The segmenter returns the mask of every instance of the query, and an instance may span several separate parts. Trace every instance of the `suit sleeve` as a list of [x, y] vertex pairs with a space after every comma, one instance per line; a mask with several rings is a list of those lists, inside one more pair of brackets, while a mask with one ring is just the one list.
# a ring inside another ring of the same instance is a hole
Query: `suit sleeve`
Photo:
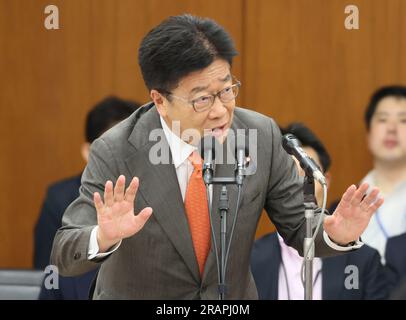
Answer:
[[96, 268], [102, 261], [89, 261], [87, 257], [90, 237], [92, 229], [97, 225], [97, 216], [93, 201], [93, 195], [97, 190], [103, 198], [104, 190], [104, 186], [107, 180], [111, 180], [114, 184], [119, 175], [116, 169], [117, 167], [116, 161], [111, 151], [102, 138], [99, 138], [92, 143], [89, 157], [89, 161], [82, 176], [81, 185], [78, 198], [68, 207], [64, 214], [62, 221], [62, 226], [56, 234], [51, 255], [51, 262], [57, 266], [62, 276], [74, 276], [82, 274]]

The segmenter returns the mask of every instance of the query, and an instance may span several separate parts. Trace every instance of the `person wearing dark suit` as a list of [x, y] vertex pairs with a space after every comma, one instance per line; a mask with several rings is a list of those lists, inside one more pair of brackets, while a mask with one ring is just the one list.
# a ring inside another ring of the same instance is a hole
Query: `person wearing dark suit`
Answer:
[[[42, 209], [34, 229], [34, 268], [44, 270], [50, 263], [50, 256], [54, 237], [57, 231], [62, 226], [62, 217], [65, 210], [79, 195], [79, 189], [81, 182], [81, 174], [55, 183], [49, 187], [43, 204]], [[90, 144], [104, 132], [117, 123], [131, 115], [140, 105], [137, 103], [124, 100], [112, 96], [104, 99], [95, 105], [87, 115], [85, 126], [85, 130], [86, 142], [82, 145], [81, 152], [83, 158], [87, 163]], [[87, 297], [90, 281], [95, 275], [94, 271], [77, 278], [68, 278], [60, 277], [59, 282], [60, 290], [45, 290], [44, 286], [39, 297], [45, 299], [58, 298], [69, 299], [79, 299]]]
[[[383, 268], [380, 261], [380, 254], [374, 249], [365, 245], [359, 249], [342, 255], [314, 260], [314, 277], [313, 298], [326, 300], [339, 299], [383, 299], [387, 297], [387, 288]], [[260, 299], [269, 299], [273, 300], [284, 299], [303, 299], [304, 290], [300, 279], [299, 272], [303, 260], [295, 249], [288, 247], [276, 232], [264, 236], [255, 242], [251, 258], [251, 266]], [[294, 134], [301, 143], [303, 148], [322, 170], [329, 184], [331, 177], [329, 170], [331, 163], [330, 156], [321, 141], [311, 130], [301, 123], [292, 123], [285, 129], [281, 129], [284, 134]], [[348, 283], [352, 271], [356, 271], [358, 286], [353, 288]], [[316, 184], [315, 193], [317, 203], [322, 203], [322, 189]], [[297, 163], [300, 174], [303, 176], [303, 172]], [[335, 210], [337, 203], [330, 209]], [[352, 269], [353, 265], [357, 269]]]
[[[219, 243], [220, 216], [213, 213], [212, 222], [214, 232], [211, 238], [208, 202], [212, 204], [212, 212], [217, 213], [220, 187], [215, 185], [207, 200], [197, 148], [203, 134], [214, 136], [222, 145], [223, 155], [230, 155], [232, 131], [252, 129], [257, 138], [252, 157], [257, 166], [257, 173], [245, 178], [227, 266], [227, 299], [257, 299], [257, 291], [249, 268], [250, 256], [257, 224], [262, 210], [266, 209], [285, 241], [300, 250], [305, 230], [303, 198], [300, 181], [293, 160], [282, 149], [279, 129], [271, 118], [249, 110], [236, 107], [235, 102], [241, 83], [231, 74], [232, 57], [237, 54], [231, 38], [224, 29], [212, 20], [188, 15], [182, 15], [168, 18], [148, 33], [142, 41], [139, 51], [139, 64], [152, 101], [141, 107], [131, 116], [105, 133], [92, 144], [88, 164], [83, 174], [79, 197], [67, 209], [63, 217], [63, 222], [54, 239], [51, 260], [65, 276], [78, 275], [100, 267], [93, 295], [94, 299], [218, 299], [218, 282], [214, 242]], [[334, 255], [340, 250], [350, 250], [361, 245], [357, 241], [375, 209], [381, 205], [377, 189], [363, 200], [362, 195], [369, 185], [363, 185], [358, 189], [352, 186], [347, 190], [333, 215], [326, 218], [315, 243], [316, 255]], [[235, 175], [235, 162], [222, 161], [216, 156], [215, 177], [229, 177]], [[229, 220], [234, 221], [238, 188], [231, 185], [228, 190], [230, 208]]]
[[382, 263], [386, 265], [385, 258], [386, 243], [389, 238], [406, 233], [406, 115], [406, 85], [390, 85], [378, 88], [372, 95], [365, 111], [364, 118], [367, 131], [367, 145], [373, 160], [373, 167], [361, 181], [368, 183], [371, 187], [378, 187], [386, 200], [373, 217], [362, 235], [363, 242], [379, 251]]
[[393, 290], [390, 295], [389, 300], [406, 300], [406, 277], [403, 277], [400, 281], [400, 282]]
[[[380, 254], [374, 249], [365, 245], [356, 251], [332, 257], [322, 258], [321, 271], [319, 275], [321, 279], [321, 300], [364, 300], [387, 299], [387, 294], [386, 281], [383, 271], [383, 267], [380, 262]], [[276, 232], [264, 236], [255, 242], [252, 253], [251, 269], [257, 286], [259, 299], [264, 300], [278, 300], [279, 283], [280, 273], [284, 271], [281, 268], [282, 259], [281, 246]], [[353, 269], [345, 269], [349, 266], [353, 266], [357, 267], [359, 280], [357, 288], [345, 288], [346, 277], [350, 276]], [[303, 289], [302, 284], [298, 284]]]
[[388, 238], [386, 245], [385, 257], [386, 263], [386, 271], [388, 282], [390, 286], [390, 291], [399, 291], [400, 283], [406, 281], [406, 233], [399, 235], [394, 237]]
[[44, 270], [48, 265], [54, 237], [62, 222], [62, 217], [65, 210], [79, 195], [79, 191], [81, 175], [79, 175], [60, 181], [53, 184], [48, 188], [41, 212], [35, 226], [34, 235], [34, 269]]
[[38, 300], [89, 300], [90, 296], [91, 286], [97, 274], [97, 269], [81, 275], [73, 277], [67, 277], [59, 276], [57, 288], [51, 288], [53, 289], [46, 288], [46, 283], [45, 280], [42, 284]]

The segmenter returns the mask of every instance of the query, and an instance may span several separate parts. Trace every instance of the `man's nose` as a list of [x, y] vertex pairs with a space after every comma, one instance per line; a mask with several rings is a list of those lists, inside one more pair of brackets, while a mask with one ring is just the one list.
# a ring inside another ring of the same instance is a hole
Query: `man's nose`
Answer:
[[388, 132], [392, 132], [392, 133], [397, 131], [397, 122], [393, 120], [389, 120], [387, 123], [387, 130]]
[[210, 110], [209, 114], [209, 118], [214, 119], [223, 117], [224, 115], [227, 111], [227, 109], [223, 102], [222, 103], [218, 96], [216, 96], [211, 109]]

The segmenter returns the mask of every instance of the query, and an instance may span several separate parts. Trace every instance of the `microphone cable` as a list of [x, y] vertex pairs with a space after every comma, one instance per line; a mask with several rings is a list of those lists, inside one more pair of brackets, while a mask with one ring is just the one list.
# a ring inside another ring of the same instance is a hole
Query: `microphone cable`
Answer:
[[239, 210], [240, 198], [241, 200], [242, 185], [238, 185], [238, 191], [236, 208], [233, 222], [228, 243], [226, 252], [225, 261], [224, 272], [223, 279], [225, 279], [225, 278], [227, 267], [228, 258], [230, 249], [235, 227], [238, 215]]
[[[238, 185], [238, 191], [236, 208], [230, 234], [228, 241], [225, 258], [224, 268], [223, 273], [220, 278], [220, 271], [219, 254], [217, 246], [217, 243], [215, 235], [212, 214], [212, 200], [210, 196], [209, 188], [209, 184], [206, 184], [206, 190], [209, 208], [210, 225], [216, 259], [217, 272], [218, 284], [218, 288], [221, 285], [220, 280], [222, 278], [224, 282], [227, 268], [229, 254], [232, 240], [234, 232], [239, 211], [239, 207], [241, 198], [242, 189], [242, 185]], [[219, 300], [221, 300], [221, 295], [219, 292]]]
[[[209, 216], [211, 232], [212, 239], [215, 253], [217, 270], [218, 286], [219, 288], [220, 286], [220, 267], [218, 254], [217, 243], [215, 235], [213, 222], [212, 211], [212, 200], [210, 196], [209, 184], [205, 184], [206, 186], [206, 190], [207, 198], [209, 209]], [[219, 292], [219, 301], [221, 298], [221, 296]]]

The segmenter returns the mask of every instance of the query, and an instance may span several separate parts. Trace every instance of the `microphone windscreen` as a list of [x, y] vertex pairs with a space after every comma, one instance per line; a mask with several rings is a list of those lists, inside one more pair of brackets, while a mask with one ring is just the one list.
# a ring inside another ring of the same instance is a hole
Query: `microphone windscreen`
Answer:
[[207, 151], [212, 151], [212, 159], [215, 159], [215, 140], [214, 136], [210, 135], [207, 135], [203, 137], [200, 142], [199, 149], [201, 157], [204, 158], [205, 154], [207, 154]]
[[298, 139], [293, 134], [289, 133], [287, 134], [285, 134], [282, 138], [282, 146], [288, 154], [294, 154], [294, 151], [295, 147], [300, 147], [301, 145]]
[[235, 152], [237, 153], [238, 150], [244, 149], [245, 153], [245, 157], [248, 157], [249, 155], [249, 140], [247, 135], [242, 133], [238, 132], [236, 138], [236, 147]]

